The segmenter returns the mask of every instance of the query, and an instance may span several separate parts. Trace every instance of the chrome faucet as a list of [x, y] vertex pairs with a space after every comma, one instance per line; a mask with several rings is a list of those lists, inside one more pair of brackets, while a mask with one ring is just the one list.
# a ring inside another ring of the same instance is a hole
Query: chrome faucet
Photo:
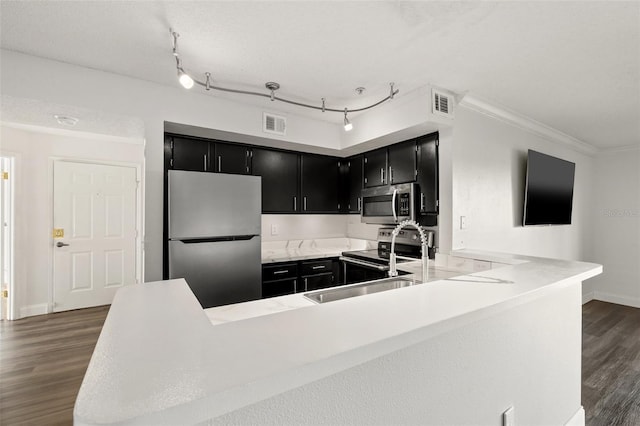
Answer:
[[411, 226], [418, 230], [421, 239], [422, 267], [422, 282], [425, 283], [428, 281], [428, 248], [432, 243], [431, 239], [432, 235], [428, 238], [423, 229], [413, 220], [405, 220], [397, 225], [395, 229], [392, 232], [391, 249], [390, 254], [389, 269], [388, 273], [390, 277], [394, 277], [398, 275], [396, 267], [396, 258], [411, 260], [416, 260], [413, 258], [395, 255], [395, 239], [402, 229], [407, 226]]

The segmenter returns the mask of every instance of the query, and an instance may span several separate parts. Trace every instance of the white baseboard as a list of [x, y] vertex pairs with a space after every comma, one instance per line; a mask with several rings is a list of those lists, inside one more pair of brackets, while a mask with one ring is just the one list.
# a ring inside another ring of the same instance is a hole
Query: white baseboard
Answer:
[[589, 302], [595, 298], [594, 296], [594, 292], [593, 291], [582, 295], [582, 303], [583, 305]]
[[48, 313], [48, 306], [47, 302], [42, 304], [30, 305], [23, 307], [19, 308], [19, 315], [18, 319], [26, 317], [40, 315]]
[[611, 293], [597, 291], [593, 291], [593, 299], [632, 307], [640, 308], [640, 297], [635, 297], [623, 296]]
[[585, 412], [583, 407], [581, 406], [577, 412], [573, 415], [569, 421], [565, 423], [565, 426], [585, 426]]

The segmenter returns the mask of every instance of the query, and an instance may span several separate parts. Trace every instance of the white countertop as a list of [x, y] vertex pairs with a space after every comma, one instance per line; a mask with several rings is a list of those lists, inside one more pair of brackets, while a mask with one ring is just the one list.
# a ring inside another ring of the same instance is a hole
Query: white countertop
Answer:
[[[602, 266], [589, 263], [484, 253], [489, 260], [477, 260], [511, 265], [463, 275], [453, 271], [444, 271], [454, 275], [425, 284], [322, 304], [307, 303], [300, 294], [271, 299], [270, 303], [279, 303], [283, 309], [271, 307], [271, 313], [225, 322], [224, 314], [215, 326], [217, 314], [205, 313], [183, 280], [172, 280], [126, 287], [117, 293], [97, 344], [77, 399], [74, 414], [75, 424], [185, 424], [201, 422], [344, 370], [501, 311], [536, 299], [601, 273]], [[259, 305], [257, 301], [241, 304], [247, 313]]]
[[324, 238], [320, 239], [294, 240], [270, 241], [262, 241], [262, 264], [268, 263], [292, 261], [319, 258], [339, 257], [343, 251], [372, 249], [377, 247], [377, 241], [348, 238]]

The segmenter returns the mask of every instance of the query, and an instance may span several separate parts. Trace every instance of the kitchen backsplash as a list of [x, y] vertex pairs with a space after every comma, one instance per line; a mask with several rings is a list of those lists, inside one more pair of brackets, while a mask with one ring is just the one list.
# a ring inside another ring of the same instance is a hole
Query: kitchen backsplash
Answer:
[[[262, 214], [262, 241], [298, 240], [322, 238], [339, 238], [347, 236], [347, 217], [350, 215], [331, 215], [291, 214], [287, 215], [267, 214]], [[353, 216], [359, 219], [359, 216]]]

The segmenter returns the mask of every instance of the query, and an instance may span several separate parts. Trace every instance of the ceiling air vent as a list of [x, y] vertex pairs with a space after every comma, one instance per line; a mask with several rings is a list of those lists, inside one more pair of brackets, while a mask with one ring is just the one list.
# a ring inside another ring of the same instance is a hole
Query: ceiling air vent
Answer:
[[286, 134], [286, 118], [269, 113], [263, 112], [263, 131], [269, 133], [284, 135]]
[[452, 95], [433, 89], [432, 92], [432, 110], [433, 114], [444, 116], [449, 118], [453, 118], [453, 105], [454, 101]]

